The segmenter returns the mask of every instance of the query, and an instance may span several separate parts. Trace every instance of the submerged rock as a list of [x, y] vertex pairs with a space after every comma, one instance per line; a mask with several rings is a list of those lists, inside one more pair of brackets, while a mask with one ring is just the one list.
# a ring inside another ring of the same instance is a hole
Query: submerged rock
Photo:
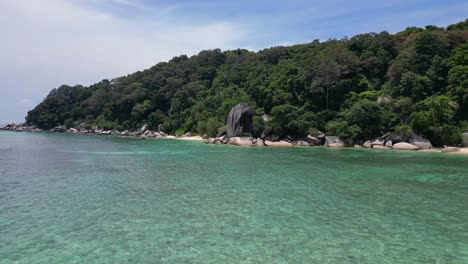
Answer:
[[253, 127], [253, 111], [246, 103], [242, 102], [232, 108], [228, 116], [227, 122], [226, 133], [229, 138], [234, 137], [241, 137], [245, 133], [252, 133]]
[[409, 143], [403, 142], [399, 142], [401, 143], [397, 143], [392, 146], [393, 149], [402, 150], [416, 150], [420, 149], [416, 146]]

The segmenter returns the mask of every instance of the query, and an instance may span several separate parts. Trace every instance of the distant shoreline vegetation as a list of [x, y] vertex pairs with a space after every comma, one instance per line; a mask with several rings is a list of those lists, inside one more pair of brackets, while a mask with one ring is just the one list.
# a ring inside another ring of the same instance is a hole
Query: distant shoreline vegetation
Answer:
[[[326, 134], [339, 137], [347, 142], [362, 142], [380, 137], [388, 133], [405, 138], [421, 135], [430, 140], [434, 146], [461, 144], [463, 132], [468, 129], [468, 20], [443, 28], [428, 26], [421, 28], [411, 27], [394, 35], [386, 32], [363, 34], [348, 38], [283, 47], [275, 47], [256, 52], [241, 49], [222, 52], [218, 49], [201, 51], [198, 55], [190, 57], [183, 55], [158, 64], [149, 69], [111, 80], [104, 80], [88, 87], [64, 85], [51, 91], [43, 101], [27, 114], [26, 124], [43, 129], [49, 129], [62, 125], [69, 127], [88, 126], [99, 126], [106, 130], [135, 130], [148, 123], [149, 129], [179, 135], [189, 133], [214, 137], [226, 128], [226, 118], [230, 110], [240, 102], [246, 102], [253, 110], [253, 125], [251, 136], [257, 139], [268, 126], [271, 134], [283, 138], [302, 138], [312, 135]], [[269, 118], [267, 125], [264, 116]]]

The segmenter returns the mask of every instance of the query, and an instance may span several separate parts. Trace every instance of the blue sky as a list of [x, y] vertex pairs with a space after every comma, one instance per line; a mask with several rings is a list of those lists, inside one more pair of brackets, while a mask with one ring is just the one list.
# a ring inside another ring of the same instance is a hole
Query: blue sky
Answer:
[[204, 0], [200, 1], [138, 0], [0, 0], [0, 59], [0, 123], [22, 121], [27, 112], [43, 99], [51, 89], [64, 84], [81, 84], [88, 85], [103, 79], [109, 79], [147, 68], [157, 63], [181, 54], [193, 55], [204, 49], [219, 48], [223, 49], [244, 48], [256, 50], [279, 45], [288, 45], [310, 42], [315, 39], [340, 38], [366, 32], [378, 32], [386, 30], [392, 33], [403, 30], [408, 26], [420, 26], [431, 25], [444, 26], [467, 19], [468, 1], [447, 0], [443, 1], [427, 0], [350, 1], [340, 0], [316, 1], [293, 0], [285, 1], [249, 1], [245, 0], [229, 1]]

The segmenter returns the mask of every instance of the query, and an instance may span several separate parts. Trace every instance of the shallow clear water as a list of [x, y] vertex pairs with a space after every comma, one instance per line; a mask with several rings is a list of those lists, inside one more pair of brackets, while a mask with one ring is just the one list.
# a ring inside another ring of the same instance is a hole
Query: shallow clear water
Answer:
[[165, 140], [141, 140], [110, 137], [0, 132], [0, 263], [285, 263], [468, 263], [468, 157], [427, 153], [315, 148], [249, 148], [209, 145], [192, 142]]

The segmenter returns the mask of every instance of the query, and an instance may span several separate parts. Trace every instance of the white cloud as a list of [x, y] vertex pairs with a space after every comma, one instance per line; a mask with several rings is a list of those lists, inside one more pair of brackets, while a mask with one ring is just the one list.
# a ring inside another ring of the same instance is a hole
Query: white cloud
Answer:
[[[157, 63], [181, 54], [192, 55], [204, 49], [220, 48], [224, 49], [237, 48], [247, 33], [245, 29], [241, 29], [230, 23], [222, 21], [217, 21], [210, 23], [177, 23], [177, 17], [171, 17], [169, 10], [158, 12], [150, 19], [131, 19], [98, 9], [85, 4], [62, 0], [43, 0], [39, 1], [21, 0], [0, 0], [0, 35], [2, 39], [0, 47], [0, 88], [2, 95], [0, 99], [0, 111], [4, 113], [10, 103], [11, 109], [20, 98], [30, 98], [34, 101], [39, 101], [53, 88], [65, 83], [73, 85], [79, 83], [88, 85], [106, 78], [113, 78], [147, 68]], [[123, 0], [111, 0], [121, 5], [132, 5], [136, 9], [144, 7], [131, 1]], [[25, 116], [25, 112], [14, 116]]]

